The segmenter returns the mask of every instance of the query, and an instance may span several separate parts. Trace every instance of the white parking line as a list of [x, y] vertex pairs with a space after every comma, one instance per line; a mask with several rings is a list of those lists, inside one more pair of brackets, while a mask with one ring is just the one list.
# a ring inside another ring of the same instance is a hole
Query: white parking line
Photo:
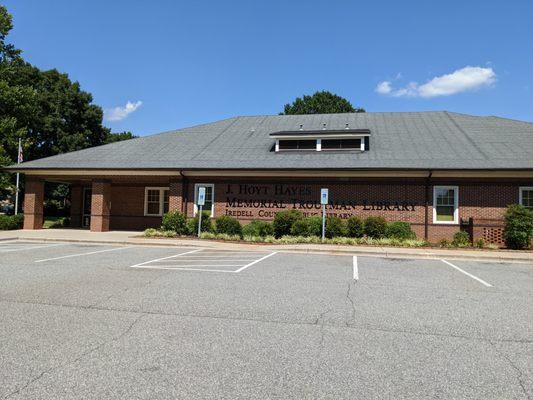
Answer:
[[108, 249], [89, 252], [83, 253], [74, 254], [56, 257], [44, 259], [37, 260], [35, 261], [36, 263], [49, 261], [68, 258], [82, 256], [100, 253], [126, 249], [134, 247], [135, 246], [131, 246], [127, 247], [123, 247]]
[[353, 256], [353, 280], [356, 280], [356, 282], [359, 278], [358, 267], [358, 263], [357, 256]]
[[248, 264], [242, 267], [235, 271], [237, 273], [238, 273], [257, 263], [258, 263], [276, 254], [277, 254], [277, 252], [273, 252], [263, 257]]
[[1, 250], [0, 248], [0, 253], [15, 252], [13, 251], [31, 250], [36, 249], [47, 248], [51, 247], [64, 246], [68, 244], [51, 244], [35, 246], [25, 247], [16, 248], [5, 250]]
[[[201, 249], [191, 251], [148, 261], [131, 266], [131, 268], [141, 268], [158, 269], [175, 270], [196, 271], [211, 272], [234, 273], [238, 273], [263, 260], [276, 254], [277, 252], [270, 253], [258, 259], [253, 259], [253, 255], [246, 252], [230, 252], [233, 254], [228, 254], [229, 251], [206, 251], [212, 254], [217, 254], [219, 255], [207, 256], [203, 255], [205, 251]], [[241, 267], [235, 270], [218, 269], [221, 267]], [[247, 262], [247, 265], [242, 264]], [[261, 256], [264, 252], [259, 254]], [[197, 254], [191, 255], [193, 253]]]
[[483, 280], [479, 278], [474, 275], [467, 272], [455, 265], [443, 259], [440, 260], [445, 263], [464, 274], [479, 282], [488, 287], [492, 287], [492, 285]]
[[150, 268], [145, 266], [145, 264], [149, 264], [150, 263], [168, 259], [182, 256], [184, 255], [193, 253], [201, 251], [201, 249], [195, 249], [197, 250], [193, 250], [175, 255], [169, 256], [147, 261], [142, 263], [136, 264], [132, 266], [129, 267], [132, 268], [141, 268], [139, 267], [146, 268]]
[[169, 270], [175, 270], [190, 271], [211, 272], [230, 273], [234, 273], [237, 271], [231, 270], [219, 270], [215, 269], [195, 268], [185, 268], [168, 266], [162, 265], [164, 266], [152, 266], [146, 265], [138, 268], [148, 269]]
[[[167, 260], [163, 260], [161, 261], [174, 262], [242, 262], [250, 262], [256, 260], [254, 259], [242, 259], [220, 258], [215, 259], [211, 258], [197, 258], [179, 257], [179, 259]], [[153, 261], [156, 262], [158, 261]]]

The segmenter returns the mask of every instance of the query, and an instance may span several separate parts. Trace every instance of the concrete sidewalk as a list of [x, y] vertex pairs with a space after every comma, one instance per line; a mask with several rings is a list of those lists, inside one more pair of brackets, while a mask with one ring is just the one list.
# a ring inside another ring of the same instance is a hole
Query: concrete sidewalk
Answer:
[[342, 254], [374, 257], [397, 258], [436, 259], [465, 259], [496, 262], [510, 262], [533, 263], [533, 251], [525, 251], [462, 249], [412, 248], [369, 246], [359, 246], [316, 244], [301, 244], [281, 245], [225, 242], [219, 241], [193, 239], [153, 238], [143, 238], [141, 232], [131, 231], [93, 232], [80, 229], [43, 229], [41, 230], [28, 230], [0, 231], [0, 241], [12, 239], [48, 241], [59, 241], [127, 245], [173, 246], [180, 247], [185, 246], [247, 251], [245, 250], [269, 250], [281, 252]]

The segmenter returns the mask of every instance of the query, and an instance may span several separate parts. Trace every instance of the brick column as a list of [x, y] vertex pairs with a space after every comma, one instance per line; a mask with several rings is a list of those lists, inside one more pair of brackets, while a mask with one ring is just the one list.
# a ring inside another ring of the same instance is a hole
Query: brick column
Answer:
[[81, 227], [82, 211], [82, 205], [83, 201], [82, 197], [83, 195], [83, 191], [82, 186], [78, 185], [71, 185], [70, 192], [71, 196], [70, 197], [70, 211], [71, 227]]
[[182, 212], [183, 204], [183, 195], [182, 180], [171, 180], [169, 187], [169, 211], [178, 211]]
[[106, 180], [93, 181], [92, 187], [91, 210], [91, 217], [90, 230], [96, 232], [102, 232], [109, 231], [110, 219], [111, 197], [111, 183]]
[[44, 182], [43, 180], [27, 177], [25, 184], [24, 209], [24, 223], [23, 228], [31, 230], [34, 229], [42, 229], [43, 225], [44, 191]]

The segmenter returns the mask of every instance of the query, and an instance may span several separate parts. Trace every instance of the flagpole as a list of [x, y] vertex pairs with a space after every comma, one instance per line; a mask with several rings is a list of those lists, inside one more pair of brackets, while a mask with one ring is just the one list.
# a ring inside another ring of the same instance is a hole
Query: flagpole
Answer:
[[[19, 192], [19, 180], [20, 182], [19, 172], [17, 172], [16, 177], [16, 187], [15, 204], [15, 208], [14, 212], [16, 216], [18, 213]], [[21, 138], [19, 138], [18, 149], [17, 160], [17, 164], [20, 164], [21, 146]]]

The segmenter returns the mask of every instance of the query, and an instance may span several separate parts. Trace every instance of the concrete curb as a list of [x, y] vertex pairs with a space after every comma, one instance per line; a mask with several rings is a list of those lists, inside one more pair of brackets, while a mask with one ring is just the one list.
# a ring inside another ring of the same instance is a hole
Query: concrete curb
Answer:
[[439, 260], [443, 259], [456, 260], [471, 260], [504, 263], [526, 263], [533, 264], [533, 253], [526, 253], [529, 257], [522, 253], [512, 253], [508, 255], [492, 254], [488, 251], [481, 253], [481, 251], [447, 250], [441, 252], [424, 249], [413, 250], [406, 248], [377, 247], [370, 249], [361, 249], [356, 246], [343, 248], [296, 248], [292, 245], [277, 245], [273, 246], [262, 244], [258, 245], [238, 243], [227, 243], [202, 240], [203, 244], [196, 240], [186, 244], [186, 240], [174, 243], [159, 239], [106, 240], [71, 239], [57, 238], [39, 238], [13, 237], [0, 239], [1, 241], [18, 239], [28, 241], [77, 243], [92, 243], [96, 244], [145, 246], [162, 247], [190, 247], [213, 248], [229, 248], [237, 251], [239, 247], [255, 248], [259, 248], [270, 251], [276, 251], [284, 253], [317, 254], [327, 254], [398, 259], [418, 259]]

